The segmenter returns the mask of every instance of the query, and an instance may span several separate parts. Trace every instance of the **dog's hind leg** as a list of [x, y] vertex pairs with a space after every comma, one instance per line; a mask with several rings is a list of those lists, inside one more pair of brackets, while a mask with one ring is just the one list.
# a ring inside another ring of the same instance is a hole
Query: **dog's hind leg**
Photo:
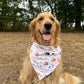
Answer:
[[67, 73], [63, 73], [62, 75], [61, 73], [60, 80], [60, 84], [81, 84], [81, 80], [77, 77]]

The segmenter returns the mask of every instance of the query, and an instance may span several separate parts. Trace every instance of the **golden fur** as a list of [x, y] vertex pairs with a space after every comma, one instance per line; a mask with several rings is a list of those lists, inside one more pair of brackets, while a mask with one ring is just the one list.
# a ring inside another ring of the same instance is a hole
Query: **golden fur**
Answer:
[[[34, 42], [36, 42], [42, 45], [46, 45], [51, 46], [49, 45], [57, 46], [59, 45], [58, 42], [57, 38], [59, 37], [60, 29], [59, 21], [55, 19], [53, 15], [49, 13], [42, 13], [38, 15], [30, 24], [31, 31]], [[24, 63], [23, 64], [23, 68], [20, 73], [20, 79], [22, 83], [23, 84], [78, 84], [80, 83], [80, 79], [79, 78], [74, 76], [67, 73], [62, 73], [62, 69], [61, 60], [60, 63], [54, 71], [50, 76], [41, 80], [39, 80], [36, 74], [36, 73], [33, 68], [30, 61], [29, 55], [31, 46], [29, 48], [28, 46], [27, 55], [28, 55], [25, 59]], [[52, 24], [51, 35], [52, 33], [51, 38], [51, 40], [47, 42], [45, 40], [44, 42], [40, 34], [39, 35], [39, 30], [42, 34], [44, 31], [44, 26], [45, 22], [50, 22]], [[44, 18], [40, 21], [39, 22], [39, 18]], [[54, 20], [51, 19], [53, 18]]]

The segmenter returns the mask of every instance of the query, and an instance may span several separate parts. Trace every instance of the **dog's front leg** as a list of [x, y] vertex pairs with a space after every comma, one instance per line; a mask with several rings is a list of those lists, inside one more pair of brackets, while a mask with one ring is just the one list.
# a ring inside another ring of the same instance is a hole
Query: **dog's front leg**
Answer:
[[23, 64], [23, 68], [20, 72], [20, 79], [22, 83], [23, 84], [32, 84], [33, 74], [32, 69], [33, 71], [30, 61], [29, 62], [28, 58], [27, 56]]

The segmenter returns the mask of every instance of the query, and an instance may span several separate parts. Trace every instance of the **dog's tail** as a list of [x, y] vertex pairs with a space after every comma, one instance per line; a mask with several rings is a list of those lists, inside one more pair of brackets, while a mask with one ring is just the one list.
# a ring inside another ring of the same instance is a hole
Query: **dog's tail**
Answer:
[[59, 81], [60, 79], [60, 84], [81, 84], [82, 83], [81, 79], [77, 77], [67, 73], [62, 73], [64, 74], [61, 74], [60, 78]]

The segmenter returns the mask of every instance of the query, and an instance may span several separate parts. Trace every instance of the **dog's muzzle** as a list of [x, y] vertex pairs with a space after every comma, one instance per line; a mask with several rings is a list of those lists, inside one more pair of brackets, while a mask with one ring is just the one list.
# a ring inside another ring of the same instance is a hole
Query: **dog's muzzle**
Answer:
[[51, 33], [50, 32], [46, 32], [42, 33], [39, 31], [40, 35], [41, 35], [43, 40], [46, 41], [50, 41], [51, 39]]
[[44, 25], [44, 27], [46, 30], [50, 30], [52, 28], [52, 24], [50, 22], [46, 22]]
[[52, 24], [50, 22], [46, 22], [44, 25], [44, 30], [42, 34], [39, 30], [40, 35], [41, 35], [43, 40], [46, 41], [50, 41], [51, 39], [51, 32]]

